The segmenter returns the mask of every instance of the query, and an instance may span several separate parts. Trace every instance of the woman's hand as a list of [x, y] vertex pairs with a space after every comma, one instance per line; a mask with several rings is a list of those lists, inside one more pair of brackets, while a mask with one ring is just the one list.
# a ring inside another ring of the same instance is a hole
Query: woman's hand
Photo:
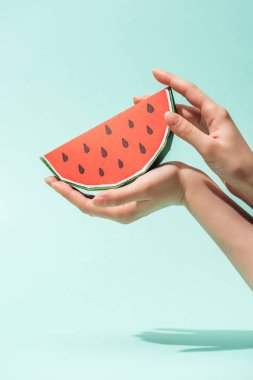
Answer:
[[190, 167], [178, 162], [173, 162], [161, 165], [157, 168], [151, 170], [139, 177], [133, 182], [125, 186], [115, 189], [105, 190], [92, 199], [89, 199], [66, 183], [59, 181], [54, 177], [49, 177], [45, 179], [46, 183], [77, 207], [83, 212], [91, 216], [95, 216], [110, 219], [123, 224], [128, 224], [162, 208], [172, 205], [179, 205], [183, 204], [184, 198], [185, 186], [182, 173], [183, 169]]
[[[232, 193], [242, 199], [253, 207], [253, 153], [235, 125], [227, 110], [220, 105], [216, 103], [192, 83], [190, 83], [170, 73], [160, 70], [153, 70], [153, 74], [159, 82], [169, 86], [177, 92], [184, 96], [193, 106], [188, 106], [181, 104], [176, 105], [178, 114], [172, 112], [166, 113], [166, 120], [170, 128], [175, 134], [189, 143], [200, 153], [207, 164], [220, 178]], [[135, 103], [141, 101], [144, 97], [134, 98]]]

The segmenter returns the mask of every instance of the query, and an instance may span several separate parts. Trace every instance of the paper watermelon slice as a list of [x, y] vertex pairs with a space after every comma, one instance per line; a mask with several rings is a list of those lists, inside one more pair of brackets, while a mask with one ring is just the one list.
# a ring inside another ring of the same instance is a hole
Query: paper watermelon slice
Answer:
[[137, 104], [129, 108], [44, 155], [40, 158], [49, 168], [57, 178], [75, 187], [93, 191], [120, 187], [132, 181], [152, 167], [158, 165], [163, 159], [170, 148], [173, 135], [165, 122], [164, 115], [165, 111], [176, 111], [171, 87], [167, 87]]

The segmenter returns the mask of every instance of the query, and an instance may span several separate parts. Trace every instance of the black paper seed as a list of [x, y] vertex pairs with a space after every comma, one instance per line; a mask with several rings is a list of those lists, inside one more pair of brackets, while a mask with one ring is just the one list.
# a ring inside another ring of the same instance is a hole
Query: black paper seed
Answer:
[[119, 168], [123, 168], [124, 164], [123, 163], [119, 158], [118, 161], [118, 166]]
[[146, 149], [140, 142], [139, 144], [139, 148], [141, 153], [144, 154], [146, 153]]
[[123, 147], [127, 148], [129, 145], [128, 141], [123, 138], [122, 139], [122, 143]]
[[153, 135], [153, 131], [151, 127], [147, 125], [146, 127], [147, 129], [147, 133], [151, 135], [152, 133]]
[[108, 154], [106, 150], [102, 147], [101, 148], [101, 153], [102, 157], [107, 157]]
[[84, 149], [85, 153], [88, 153], [90, 150], [90, 148], [85, 144], [83, 144]]
[[128, 120], [128, 124], [130, 128], [133, 128], [134, 126], [134, 122], [132, 120]]
[[67, 162], [68, 160], [68, 156], [64, 153], [62, 151], [62, 158], [64, 162]]
[[101, 177], [104, 176], [104, 172], [102, 168], [99, 168], [99, 174]]
[[154, 108], [151, 104], [147, 103], [147, 110], [150, 114], [151, 113], [154, 111]]
[[83, 174], [85, 171], [85, 169], [83, 168], [84, 167], [79, 164], [78, 167], [80, 174]]
[[112, 133], [112, 132], [109, 126], [107, 125], [105, 125], [105, 131], [107, 135], [111, 135]]

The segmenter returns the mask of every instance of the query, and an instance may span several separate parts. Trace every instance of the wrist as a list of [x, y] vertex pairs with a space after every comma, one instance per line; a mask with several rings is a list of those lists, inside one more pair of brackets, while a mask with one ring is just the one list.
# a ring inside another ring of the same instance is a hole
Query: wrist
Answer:
[[232, 178], [224, 182], [229, 191], [234, 195], [239, 198], [252, 207], [253, 207], [253, 152], [250, 152], [244, 161], [243, 167], [242, 165], [239, 170], [237, 170], [232, 177]]
[[180, 168], [180, 182], [182, 190], [183, 195], [181, 201], [181, 205], [187, 208], [189, 208], [190, 199], [190, 195], [194, 189], [196, 189], [198, 183], [202, 172], [197, 169], [187, 165], [185, 165]]
[[201, 185], [203, 185], [203, 181], [207, 179], [211, 181], [211, 179], [204, 173], [196, 168], [185, 165], [184, 166], [180, 168], [180, 180], [183, 196], [181, 201], [181, 205], [185, 206], [188, 210], [190, 208], [191, 200], [193, 194], [196, 194], [200, 188]]
[[246, 181], [252, 188], [252, 193], [253, 191], [253, 153], [252, 151], [249, 155], [247, 163], [246, 180]]

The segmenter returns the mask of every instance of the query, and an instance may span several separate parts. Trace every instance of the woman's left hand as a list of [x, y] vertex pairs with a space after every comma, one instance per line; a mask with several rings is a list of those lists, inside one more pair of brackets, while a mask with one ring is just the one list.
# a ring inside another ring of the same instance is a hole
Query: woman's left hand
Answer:
[[181, 171], [185, 168], [190, 169], [188, 166], [179, 162], [170, 162], [153, 169], [142, 175], [128, 185], [115, 189], [111, 189], [103, 191], [97, 195], [92, 199], [88, 198], [80, 192], [74, 189], [66, 183], [58, 180], [54, 177], [49, 177], [45, 179], [46, 183], [74, 205], [79, 208], [82, 212], [91, 216], [95, 216], [113, 220], [123, 224], [128, 224], [162, 208], [172, 205], [179, 205], [183, 204], [184, 196], [184, 186], [182, 179]]

